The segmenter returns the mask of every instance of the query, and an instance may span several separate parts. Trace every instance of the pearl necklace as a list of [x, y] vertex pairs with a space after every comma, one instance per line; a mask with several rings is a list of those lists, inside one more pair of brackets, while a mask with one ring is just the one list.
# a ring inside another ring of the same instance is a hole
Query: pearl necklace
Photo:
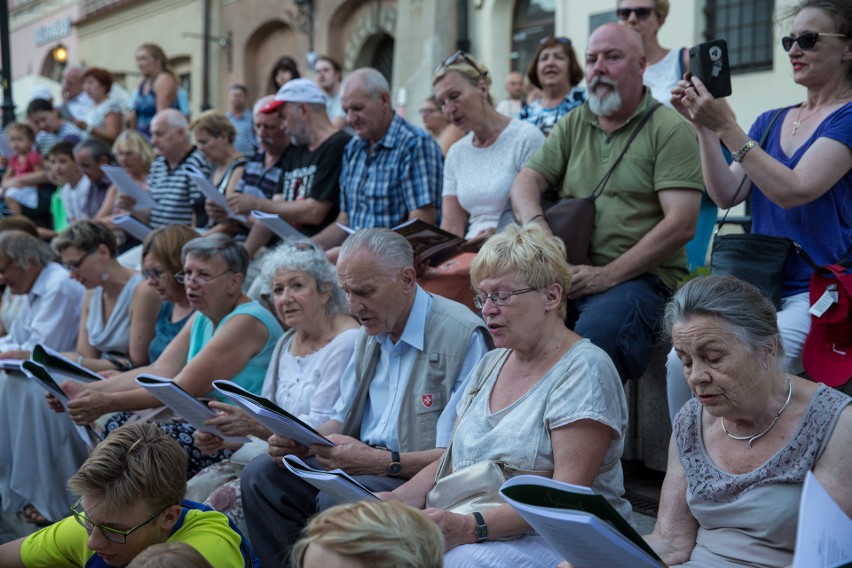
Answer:
[[739, 436], [731, 434], [726, 428], [724, 422], [724, 418], [720, 416], [720, 423], [723, 430], [728, 437], [735, 440], [748, 442], [748, 448], [751, 449], [753, 442], [762, 437], [772, 429], [779, 419], [784, 410], [786, 409], [790, 402], [792, 394], [792, 382], [790, 376], [787, 376], [788, 388], [788, 395], [784, 404], [775, 416], [767, 428], [757, 434], [749, 436]]

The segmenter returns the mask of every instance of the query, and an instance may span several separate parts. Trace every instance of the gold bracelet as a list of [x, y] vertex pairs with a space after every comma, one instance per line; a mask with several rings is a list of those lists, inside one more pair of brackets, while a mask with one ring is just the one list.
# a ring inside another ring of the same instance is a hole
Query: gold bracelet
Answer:
[[738, 163], [742, 161], [746, 154], [753, 148], [758, 144], [753, 140], [748, 140], [744, 145], [734, 152], [731, 156], [732, 160]]

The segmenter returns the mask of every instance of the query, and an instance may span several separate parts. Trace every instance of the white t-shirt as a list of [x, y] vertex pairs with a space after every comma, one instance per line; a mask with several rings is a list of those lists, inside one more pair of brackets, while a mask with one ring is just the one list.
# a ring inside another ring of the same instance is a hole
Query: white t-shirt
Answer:
[[73, 186], [67, 183], [61, 187], [60, 192], [61, 199], [66, 215], [66, 220], [71, 223], [77, 220], [88, 218], [85, 208], [91, 185], [90, 179], [84, 174], [80, 179], [77, 184]]
[[520, 170], [546, 139], [539, 129], [533, 125], [513, 118], [493, 144], [485, 148], [473, 147], [473, 132], [469, 133], [450, 148], [444, 166], [443, 196], [456, 196], [461, 206], [469, 215], [466, 238], [472, 238], [484, 229], [496, 227], [502, 213], [510, 208], [509, 193], [511, 186]]

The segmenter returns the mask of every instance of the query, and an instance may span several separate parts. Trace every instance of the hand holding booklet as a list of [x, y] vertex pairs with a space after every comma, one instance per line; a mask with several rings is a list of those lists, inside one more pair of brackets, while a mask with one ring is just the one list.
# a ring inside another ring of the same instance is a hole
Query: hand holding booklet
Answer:
[[608, 568], [615, 567], [658, 568], [665, 565], [654, 551], [632, 527], [609, 503], [603, 496], [597, 495], [589, 488], [570, 484], [538, 476], [522, 475], [510, 479], [501, 486], [500, 494], [547, 542], [556, 552], [575, 566], [586, 568]]
[[315, 445], [335, 446], [334, 444], [309, 425], [266, 398], [256, 395], [244, 389], [232, 381], [217, 380], [213, 382], [214, 388], [252, 416], [266, 428], [274, 434], [288, 438], [306, 446]]
[[328, 470], [319, 470], [311, 467], [295, 455], [288, 455], [282, 461], [283, 465], [290, 471], [319, 490], [331, 495], [337, 503], [348, 503], [366, 500], [380, 500], [374, 493], [340, 469]]
[[50, 373], [54, 377], [58, 380], [73, 380], [79, 382], [88, 383], [103, 380], [103, 377], [67, 358], [60, 353], [42, 344], [36, 344], [31, 355], [31, 359], [35, 362], [45, 367]]
[[[58, 399], [64, 410], [70, 400], [63, 390], [59, 386], [46, 368], [42, 365], [31, 360], [28, 360], [21, 363], [21, 369], [26, 376], [40, 386], [45, 389]], [[103, 439], [98, 431], [89, 425], [82, 426], [75, 423], [74, 427], [80, 437], [90, 448], [94, 448], [97, 443]]]
[[260, 222], [282, 239], [308, 240], [308, 238], [288, 223], [275, 214], [267, 213], [257, 210], [253, 210], [251, 214], [253, 218]]
[[203, 425], [205, 421], [218, 416], [216, 412], [187, 392], [171, 379], [154, 375], [142, 374], [135, 379], [136, 383], [144, 388], [184, 420], [200, 431], [212, 433], [227, 442], [233, 442], [246, 443], [252, 441], [246, 437], [233, 437], [224, 435], [215, 427]]
[[224, 195], [216, 188], [212, 184], [205, 176], [200, 173], [190, 173], [188, 175], [202, 195], [207, 199], [211, 200], [218, 206], [225, 210], [229, 218], [231, 218], [243, 223], [247, 221], [246, 215], [238, 215], [230, 208]]

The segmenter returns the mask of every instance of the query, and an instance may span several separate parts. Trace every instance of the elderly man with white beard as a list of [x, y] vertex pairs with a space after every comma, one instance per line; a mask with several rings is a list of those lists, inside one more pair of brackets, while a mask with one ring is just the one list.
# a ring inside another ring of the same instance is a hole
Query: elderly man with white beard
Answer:
[[585, 76], [588, 89], [588, 101], [562, 118], [543, 145], [520, 172], [511, 188], [511, 200], [517, 220], [524, 223], [537, 222], [547, 225], [539, 197], [549, 187], [555, 187], [560, 197], [584, 198], [592, 194], [624, 151], [596, 198], [596, 217], [589, 250], [589, 264], [573, 266], [572, 286], [568, 294], [574, 309], [568, 312], [572, 329], [606, 351], [615, 363], [623, 382], [643, 375], [653, 343], [654, 329], [661, 309], [678, 280], [687, 273], [684, 246], [694, 235], [703, 185], [698, 144], [692, 129], [677, 113], [666, 107], [659, 108], [650, 91], [643, 86], [643, 74], [646, 64], [641, 37], [635, 30], [612, 23], [599, 27], [589, 39], [585, 55]]

